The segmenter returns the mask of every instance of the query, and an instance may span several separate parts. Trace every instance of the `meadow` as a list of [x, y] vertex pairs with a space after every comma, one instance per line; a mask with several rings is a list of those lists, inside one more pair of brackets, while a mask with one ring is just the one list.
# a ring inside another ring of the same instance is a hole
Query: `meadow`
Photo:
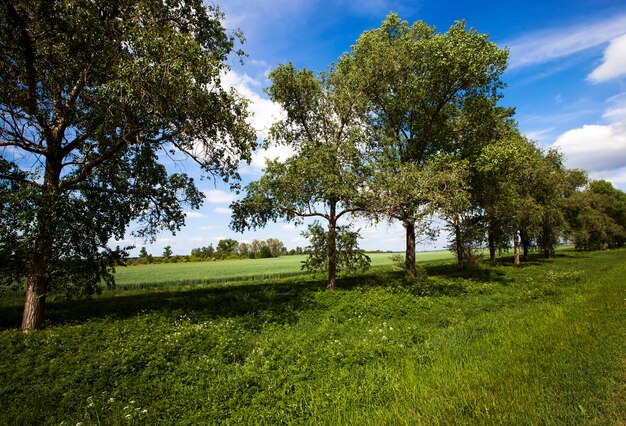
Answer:
[[[203, 284], [235, 281], [240, 280], [263, 280], [281, 278], [297, 275], [308, 275], [301, 268], [302, 262], [306, 259], [307, 255], [293, 255], [274, 258], [256, 259], [242, 259], [226, 261], [213, 261], [136, 265], [128, 267], [117, 267], [116, 272], [116, 283], [119, 289], [147, 288], [172, 285]], [[421, 263], [452, 259], [453, 255], [448, 251], [433, 251], [429, 252], [418, 252], [416, 256], [416, 263]], [[393, 253], [367, 253], [371, 260], [371, 267], [391, 266]]]
[[[511, 266], [509, 257], [496, 266], [484, 265], [460, 275], [451, 261], [424, 262], [420, 279], [407, 280], [385, 259], [368, 273], [340, 278], [337, 291], [325, 291], [323, 278], [308, 275], [108, 292], [89, 300], [52, 299], [48, 305], [46, 330], [25, 334], [17, 330], [21, 299], [4, 296], [0, 302], [0, 424], [110, 425], [133, 424], [319, 424], [338, 425], [561, 424], [626, 425], [626, 283], [626, 249], [589, 253], [561, 251], [556, 260], [535, 259], [519, 268]], [[232, 260], [234, 274], [244, 263]]]

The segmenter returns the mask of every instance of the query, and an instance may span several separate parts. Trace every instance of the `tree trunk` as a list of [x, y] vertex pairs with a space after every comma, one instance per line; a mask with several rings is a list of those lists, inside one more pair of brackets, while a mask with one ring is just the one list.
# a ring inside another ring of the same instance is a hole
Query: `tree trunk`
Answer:
[[550, 228], [544, 225], [542, 239], [543, 243], [544, 255], [546, 258], [550, 258], [554, 257], [554, 247], [552, 239], [552, 234]]
[[514, 265], [519, 267], [520, 263], [520, 252], [519, 241], [518, 236], [516, 231], [513, 237], [514, 249]]
[[415, 230], [415, 225], [411, 220], [403, 222], [406, 230], [406, 243], [405, 266], [405, 272], [407, 276], [412, 277], [416, 277], [415, 252], [416, 239]]
[[461, 222], [460, 215], [456, 214], [454, 219], [455, 241], [455, 246], [457, 258], [457, 270], [461, 271], [464, 269], [463, 250], [463, 245], [461, 231]]
[[491, 263], [494, 263], [496, 259], [496, 250], [495, 243], [494, 228], [493, 219], [489, 218], [487, 227], [488, 241], [490, 260]]
[[336, 282], [337, 264], [336, 241], [336, 205], [331, 202], [330, 210], [330, 214], [328, 226], [328, 278], [327, 289], [334, 289]]
[[529, 242], [527, 233], [523, 227], [520, 231], [521, 242], [523, 250], [523, 261], [526, 262], [530, 259], [528, 257], [529, 255], [529, 248], [530, 242]]
[[23, 332], [41, 329], [43, 326], [45, 318], [45, 306], [47, 286], [46, 268], [44, 260], [38, 260], [33, 268], [28, 275], [27, 286], [22, 321], [21, 328]]
[[37, 227], [36, 238], [30, 257], [26, 291], [21, 328], [23, 332], [41, 329], [44, 323], [46, 294], [49, 282], [48, 269], [52, 261], [53, 247], [59, 214], [57, 204], [61, 167], [61, 159], [53, 160], [47, 159], [42, 193], [35, 226]]

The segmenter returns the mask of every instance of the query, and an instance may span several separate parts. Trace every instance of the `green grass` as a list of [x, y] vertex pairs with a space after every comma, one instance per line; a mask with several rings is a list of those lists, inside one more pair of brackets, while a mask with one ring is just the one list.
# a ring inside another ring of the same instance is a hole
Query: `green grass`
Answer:
[[[307, 275], [268, 282], [219, 283], [195, 288], [179, 287], [109, 293], [88, 301], [55, 300], [49, 304], [47, 330], [26, 335], [10, 328], [0, 332], [0, 424], [197, 424], [352, 424], [356, 425], [437, 424], [558, 424], [623, 425], [626, 421], [626, 284], [626, 250], [591, 253], [569, 253], [552, 261], [535, 260], [519, 269], [506, 265], [482, 268], [462, 275], [455, 272], [453, 262], [427, 264], [428, 281], [407, 282], [389, 268], [380, 267], [365, 275], [340, 279], [338, 291], [324, 291], [324, 281]], [[19, 320], [19, 299], [5, 299], [0, 305], [0, 324], [14, 328]]]
[[[127, 267], [120, 267], [116, 269], [116, 282], [119, 289], [137, 288], [204, 283], [214, 283], [248, 279], [261, 280], [273, 279], [302, 274], [301, 266], [306, 257], [305, 255], [296, 255], [264, 259], [250, 259], [218, 261], [138, 265]], [[450, 260], [453, 256], [449, 251], [417, 252], [417, 262], [431, 262], [437, 260]], [[371, 260], [371, 266], [374, 268], [392, 265], [391, 253], [369, 253]]]

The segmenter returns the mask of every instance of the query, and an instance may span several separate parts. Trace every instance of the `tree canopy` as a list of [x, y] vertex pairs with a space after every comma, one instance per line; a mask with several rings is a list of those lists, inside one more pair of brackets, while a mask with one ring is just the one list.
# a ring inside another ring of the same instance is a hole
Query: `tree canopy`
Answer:
[[246, 101], [233, 91], [223, 88], [219, 77], [228, 70], [225, 61], [233, 50], [239, 34], [230, 34], [222, 25], [223, 16], [216, 6], [205, 6], [201, 0], [79, 1], [12, 1], [3, 2], [0, 8], [0, 91], [2, 164], [0, 170], [3, 211], [17, 212], [25, 209], [23, 215], [7, 218], [3, 213], [2, 257], [19, 258], [29, 279], [22, 328], [31, 329], [43, 326], [45, 295], [51, 289], [62, 285], [86, 293], [97, 291], [103, 278], [111, 284], [110, 267], [120, 252], [106, 248], [110, 238], [122, 239], [131, 219], [142, 225], [135, 234], [148, 240], [160, 230], [177, 231], [184, 223], [183, 206], [198, 207], [203, 199], [192, 178], [183, 173], [169, 173], [163, 162], [173, 155], [183, 155], [199, 164], [204, 172], [234, 183], [238, 177], [236, 171], [240, 160], [249, 160], [257, 138], [247, 122]]
[[328, 274], [328, 288], [335, 287], [337, 261], [336, 228], [338, 219], [363, 208], [359, 204], [368, 174], [359, 144], [363, 144], [365, 136], [359, 114], [355, 111], [355, 102], [348, 91], [342, 91], [343, 82], [332, 70], [317, 77], [307, 69], [297, 70], [292, 64], [280, 66], [269, 74], [272, 84], [268, 91], [271, 99], [281, 105], [286, 112], [286, 117], [272, 126], [268, 141], [291, 146], [297, 153], [283, 162], [269, 161], [260, 179], [248, 184], [245, 199], [232, 203], [233, 219], [230, 225], [237, 231], [264, 226], [268, 221], [282, 219], [298, 223], [307, 217], [315, 217], [328, 222], [327, 244]]
[[[465, 133], [473, 130], [471, 125], [460, 126], [461, 117], [478, 117], [469, 111], [485, 105], [493, 109], [503, 86], [500, 77], [506, 66], [507, 53], [488, 40], [488, 36], [466, 28], [464, 21], [456, 22], [446, 33], [441, 34], [421, 20], [410, 25], [392, 12], [383, 22], [381, 27], [362, 34], [350, 52], [341, 58], [338, 65], [338, 73], [343, 76], [360, 101], [360, 108], [371, 131], [368, 146], [382, 174], [393, 174], [399, 182], [405, 182], [407, 186], [413, 185], [417, 173], [435, 155], [458, 151], [458, 145], [471, 140]], [[415, 275], [415, 225], [422, 215], [422, 211], [428, 200], [413, 198], [411, 192], [399, 185], [395, 185], [400, 191], [384, 199], [389, 216], [400, 221], [407, 231], [406, 268], [408, 274]]]

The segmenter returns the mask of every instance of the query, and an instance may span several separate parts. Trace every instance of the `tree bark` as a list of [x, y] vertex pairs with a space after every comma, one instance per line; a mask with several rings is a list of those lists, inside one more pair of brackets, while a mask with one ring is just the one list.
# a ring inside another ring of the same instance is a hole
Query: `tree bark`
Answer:
[[334, 289], [336, 284], [337, 264], [336, 241], [336, 207], [335, 203], [331, 203], [330, 208], [330, 216], [328, 220], [328, 278], [327, 289]]
[[529, 248], [530, 242], [529, 242], [527, 233], [523, 227], [521, 230], [520, 228], [520, 234], [521, 242], [523, 250], [523, 261], [526, 262], [530, 259], [528, 257], [529, 255]]
[[494, 263], [496, 259], [496, 249], [495, 245], [494, 226], [493, 219], [489, 218], [487, 226], [488, 242], [490, 261], [492, 263]]
[[415, 223], [409, 220], [404, 222], [404, 224], [406, 231], [406, 242], [405, 265], [405, 272], [407, 276], [412, 277], [416, 277], [415, 252], [416, 239], [415, 232]]
[[554, 247], [553, 245], [551, 229], [549, 227], [545, 226], [544, 225], [542, 239], [543, 243], [544, 255], [546, 258], [550, 258], [554, 257]]
[[45, 306], [47, 286], [48, 283], [45, 271], [45, 264], [42, 262], [38, 262], [39, 264], [34, 266], [28, 276], [24, 307], [21, 328], [23, 332], [42, 329], [45, 318]]
[[463, 244], [461, 232], [461, 224], [460, 215], [456, 214], [454, 219], [455, 241], [455, 246], [457, 258], [457, 270], [461, 271], [464, 269], [463, 250]]
[[58, 151], [49, 150], [50, 154], [46, 162], [46, 166], [39, 209], [36, 224], [36, 238], [30, 258], [24, 307], [21, 328], [23, 332], [41, 329], [44, 325], [46, 296], [49, 282], [48, 269], [52, 261], [53, 247], [59, 214], [57, 206], [58, 189], [60, 180], [60, 175], [62, 167], [60, 158], [54, 156]]
[[514, 265], [519, 267], [520, 263], [520, 252], [519, 241], [518, 236], [516, 231], [513, 237], [514, 251]]

